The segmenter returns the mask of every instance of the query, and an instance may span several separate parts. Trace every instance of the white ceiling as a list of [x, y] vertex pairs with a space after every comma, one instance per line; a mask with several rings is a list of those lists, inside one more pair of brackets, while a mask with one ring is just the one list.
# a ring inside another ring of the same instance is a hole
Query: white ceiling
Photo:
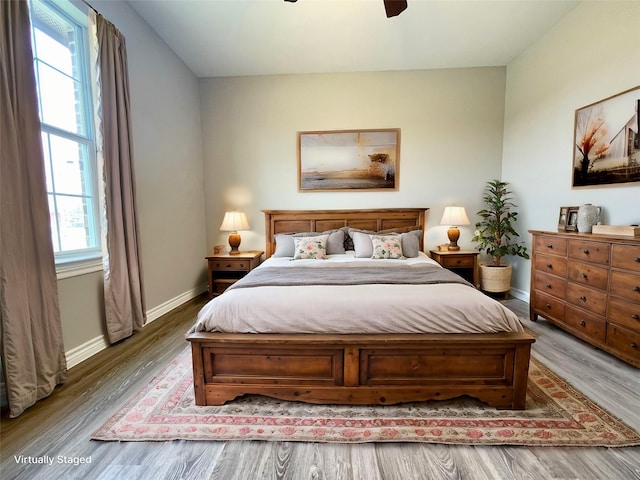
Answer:
[[408, 0], [408, 8], [397, 17], [386, 18], [382, 0], [299, 0], [295, 3], [277, 0], [128, 0], [132, 6], [198, 77], [305, 73], [403, 70], [507, 65], [549, 30], [581, 2], [564, 0]]

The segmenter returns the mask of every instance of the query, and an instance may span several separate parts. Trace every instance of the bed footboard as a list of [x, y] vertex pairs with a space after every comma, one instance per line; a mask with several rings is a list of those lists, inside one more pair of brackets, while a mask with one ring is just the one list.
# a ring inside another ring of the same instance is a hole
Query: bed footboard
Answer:
[[187, 336], [192, 348], [195, 400], [197, 405], [220, 405], [244, 394], [258, 394], [282, 399], [322, 404], [392, 404], [404, 402], [449, 399], [467, 394], [500, 409], [524, 409], [531, 345], [536, 340], [526, 333], [468, 334], [381, 334], [375, 335], [259, 334], [234, 334], [199, 332]]

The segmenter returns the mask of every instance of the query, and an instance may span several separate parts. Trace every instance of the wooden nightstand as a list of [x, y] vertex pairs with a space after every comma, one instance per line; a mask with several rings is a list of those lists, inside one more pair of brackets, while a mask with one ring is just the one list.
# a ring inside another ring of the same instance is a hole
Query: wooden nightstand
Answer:
[[474, 251], [466, 251], [462, 250], [456, 251], [444, 251], [430, 250], [430, 257], [444, 267], [458, 274], [477, 287], [479, 287], [479, 272], [477, 258], [480, 252]]
[[221, 255], [211, 255], [206, 257], [208, 264], [208, 271], [209, 299], [224, 292], [224, 290], [234, 283], [260, 264], [261, 258], [263, 251], [246, 251], [236, 255], [223, 254]]

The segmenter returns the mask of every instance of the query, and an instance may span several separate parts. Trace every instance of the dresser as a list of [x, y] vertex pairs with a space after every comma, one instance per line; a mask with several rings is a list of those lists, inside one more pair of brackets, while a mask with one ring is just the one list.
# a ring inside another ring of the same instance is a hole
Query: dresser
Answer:
[[534, 322], [540, 316], [577, 337], [635, 366], [640, 368], [640, 238], [594, 234], [544, 231], [531, 230], [533, 250], [531, 274], [530, 317]]

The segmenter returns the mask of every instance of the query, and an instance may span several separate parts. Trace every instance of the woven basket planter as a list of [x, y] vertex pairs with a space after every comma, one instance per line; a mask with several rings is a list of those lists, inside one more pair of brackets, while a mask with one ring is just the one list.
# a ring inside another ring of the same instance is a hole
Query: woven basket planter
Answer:
[[480, 279], [481, 289], [488, 292], [499, 293], [509, 292], [512, 273], [512, 266], [509, 264], [503, 264], [500, 266], [494, 266], [491, 264], [480, 264]]

